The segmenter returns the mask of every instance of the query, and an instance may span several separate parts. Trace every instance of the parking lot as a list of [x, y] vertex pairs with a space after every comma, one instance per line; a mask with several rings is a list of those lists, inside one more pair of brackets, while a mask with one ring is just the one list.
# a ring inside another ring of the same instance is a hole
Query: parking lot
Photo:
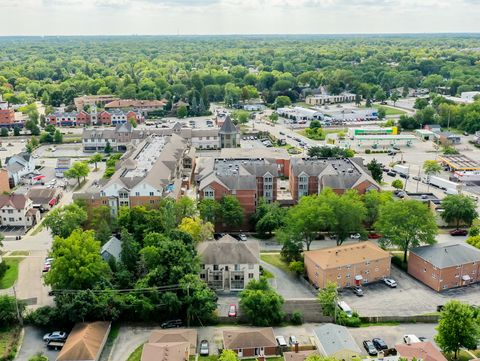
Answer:
[[351, 290], [347, 289], [343, 290], [341, 297], [350, 307], [358, 312], [362, 316], [389, 316], [402, 315], [407, 316], [420, 315], [435, 312], [438, 305], [442, 305], [453, 298], [473, 304], [479, 304], [480, 300], [478, 296], [480, 289], [480, 284], [450, 290], [446, 292], [438, 293], [418, 281], [406, 273], [393, 266], [391, 272], [391, 277], [397, 281], [397, 288], [390, 288], [382, 282], [373, 283], [363, 286], [364, 296], [360, 297], [356, 296]]

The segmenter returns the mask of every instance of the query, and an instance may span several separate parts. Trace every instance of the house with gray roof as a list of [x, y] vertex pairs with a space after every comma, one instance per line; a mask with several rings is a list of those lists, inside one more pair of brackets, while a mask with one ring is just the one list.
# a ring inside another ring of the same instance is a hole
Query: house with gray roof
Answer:
[[408, 261], [408, 273], [417, 279], [438, 292], [457, 287], [469, 285], [480, 281], [480, 250], [472, 246], [465, 243], [443, 243], [429, 246], [416, 247], [410, 251]]
[[258, 280], [260, 276], [260, 261], [259, 244], [255, 241], [238, 241], [228, 234], [216, 241], [209, 241], [201, 242], [197, 247], [197, 251], [200, 258], [201, 266], [200, 278], [206, 282], [211, 288], [217, 291], [242, 291], [252, 279]]
[[120, 240], [116, 237], [112, 236], [102, 247], [100, 252], [103, 259], [107, 262], [111, 259], [115, 260], [119, 260], [122, 249], [122, 244]]
[[14, 185], [16, 185], [20, 182], [21, 178], [35, 170], [35, 161], [33, 157], [29, 153], [25, 152], [20, 152], [22, 153], [15, 154], [5, 159], [5, 166], [8, 172], [9, 177], [13, 182]]
[[355, 360], [359, 358], [362, 352], [352, 336], [346, 327], [339, 325], [328, 323], [314, 329], [315, 341], [320, 355], [324, 356], [333, 357], [339, 360], [344, 360], [346, 361]]

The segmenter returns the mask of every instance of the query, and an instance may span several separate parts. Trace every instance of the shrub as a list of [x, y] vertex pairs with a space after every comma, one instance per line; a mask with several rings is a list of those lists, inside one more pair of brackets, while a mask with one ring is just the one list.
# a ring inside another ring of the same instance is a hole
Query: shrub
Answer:
[[0, 279], [4, 276], [9, 267], [6, 263], [5, 261], [4, 261], [0, 263]]
[[472, 226], [469, 231], [469, 236], [472, 237], [479, 236], [480, 234], [480, 226]]
[[393, 256], [391, 260], [392, 263], [401, 269], [405, 271], [407, 271], [407, 263], [404, 263], [402, 258], [398, 256]]
[[346, 313], [343, 311], [339, 311], [337, 314], [336, 323], [348, 327], [360, 327], [361, 323], [361, 321], [357, 312], [353, 312], [352, 317], [348, 317]]
[[60, 318], [58, 312], [57, 308], [49, 306], [45, 306], [39, 308], [34, 311], [30, 312], [25, 318], [25, 322], [38, 327], [43, 328], [51, 327], [60, 323], [62, 323]]
[[303, 261], [293, 261], [289, 263], [289, 268], [290, 270], [298, 275], [302, 275], [304, 272], [304, 265]]
[[371, 150], [370, 149], [366, 149], [365, 152], [365, 154], [370, 154], [371, 152]]
[[303, 314], [299, 311], [294, 311], [291, 316], [290, 320], [293, 325], [299, 325], [303, 324]]

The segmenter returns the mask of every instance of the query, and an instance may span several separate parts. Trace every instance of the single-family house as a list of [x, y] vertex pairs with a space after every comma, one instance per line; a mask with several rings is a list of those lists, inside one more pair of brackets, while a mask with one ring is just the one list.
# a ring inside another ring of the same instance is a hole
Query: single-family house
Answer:
[[279, 353], [275, 336], [272, 327], [268, 327], [266, 328], [245, 328], [226, 330], [223, 331], [223, 348], [226, 349], [232, 350], [237, 354], [239, 358], [251, 358], [265, 356], [265, 357], [278, 355]]
[[122, 243], [117, 237], [113, 236], [102, 246], [101, 251], [101, 255], [104, 260], [108, 262], [111, 259], [115, 260], [119, 260], [122, 249]]
[[52, 188], [41, 186], [37, 187], [34, 187], [29, 190], [27, 194], [28, 198], [30, 198], [33, 203], [33, 207], [38, 209], [41, 211], [46, 211], [51, 209], [54, 205], [58, 203], [62, 195], [62, 189], [57, 187]]
[[109, 334], [112, 322], [100, 321], [95, 322], [85, 323], [79, 323], [74, 326], [67, 339], [65, 344], [57, 357], [56, 361], [98, 361]]
[[229, 235], [226, 235], [217, 241], [208, 241], [202, 242], [197, 246], [197, 251], [200, 258], [201, 266], [200, 278], [206, 282], [213, 290], [242, 291], [251, 280], [258, 280], [260, 276], [260, 263], [259, 244], [255, 241], [248, 241], [244, 242], [238, 241]]
[[38, 209], [33, 208], [33, 201], [24, 194], [0, 194], [0, 206], [1, 224], [4, 226], [9, 226], [29, 228], [36, 224], [40, 221], [40, 213]]
[[324, 288], [328, 282], [333, 282], [337, 283], [339, 287], [347, 287], [369, 283], [378, 281], [390, 275], [391, 267], [391, 259], [389, 253], [370, 241], [366, 241], [352, 244], [346, 244], [339, 246], [304, 252], [304, 260], [305, 268], [309, 281], [317, 287]]
[[160, 330], [154, 330], [150, 335], [148, 342], [144, 344], [142, 352], [141, 361], [156, 361], [160, 360], [165, 361], [188, 361], [190, 356], [196, 354], [197, 336], [197, 331], [194, 329], [164, 329]]
[[294, 351], [283, 352], [284, 361], [305, 361], [305, 359], [311, 355], [318, 355], [318, 351], [316, 350], [298, 350], [298, 345], [296, 345]]
[[480, 281], [480, 250], [465, 243], [446, 243], [427, 246], [416, 247], [410, 251], [408, 262], [408, 273], [420, 281], [438, 292], [452, 288], [469, 285]]
[[319, 353], [323, 356], [334, 357], [340, 360], [350, 361], [359, 358], [362, 352], [352, 336], [346, 327], [339, 325], [328, 323], [314, 329], [314, 332]]
[[431, 361], [447, 361], [446, 357], [430, 342], [420, 342], [416, 343], [405, 344], [405, 343], [395, 345], [395, 349], [396, 349], [399, 356], [404, 359], [410, 360], [414, 359], [418, 360]]
[[34, 171], [35, 167], [35, 161], [33, 157], [29, 153], [25, 152], [21, 152], [10, 157], [7, 157], [5, 161], [5, 166], [7, 170], [13, 186], [17, 185], [22, 177]]

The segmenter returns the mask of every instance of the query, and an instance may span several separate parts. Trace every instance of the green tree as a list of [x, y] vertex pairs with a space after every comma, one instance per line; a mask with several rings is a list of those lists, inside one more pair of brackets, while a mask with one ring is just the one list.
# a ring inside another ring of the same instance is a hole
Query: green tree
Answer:
[[456, 300], [452, 300], [445, 304], [440, 314], [439, 322], [437, 328], [438, 333], [435, 337], [435, 341], [444, 353], [454, 353], [454, 359], [458, 359], [458, 353], [461, 348], [471, 349], [475, 349], [478, 345], [480, 333], [479, 322], [478, 318], [473, 317], [473, 312], [470, 306], [462, 303]]
[[377, 115], [378, 113], [378, 118], [380, 119], [384, 119], [386, 115], [386, 111], [385, 107], [379, 107], [378, 110]]
[[184, 217], [178, 227], [178, 229], [190, 235], [196, 243], [208, 240], [213, 238], [214, 227], [212, 223], [208, 222], [204, 222], [200, 217]]
[[270, 326], [282, 323], [283, 315], [282, 309], [284, 301], [282, 297], [274, 291], [268, 283], [267, 279], [262, 277], [259, 281], [255, 280], [250, 281], [244, 290], [240, 294], [240, 308], [250, 323], [256, 326]]
[[97, 163], [102, 161], [103, 157], [101, 154], [97, 153], [96, 153], [92, 155], [89, 160], [89, 163], [93, 163], [95, 165], [95, 169], [93, 170], [97, 171], [98, 170]]
[[0, 136], [4, 137], [8, 136], [8, 129], [3, 127], [2, 126]]
[[376, 182], [381, 183], [383, 176], [383, 170], [381, 164], [375, 159], [372, 160], [372, 161], [367, 164], [367, 168], [371, 173], [373, 178]]
[[392, 94], [390, 96], [390, 100], [392, 100], [394, 106], [395, 106], [397, 101], [400, 99], [400, 95], [396, 92], [392, 92]]
[[284, 107], [289, 106], [292, 104], [290, 97], [282, 95], [278, 96], [277, 96], [275, 100], [275, 108], [280, 108]]
[[77, 179], [77, 184], [80, 185], [80, 178], [84, 178], [85, 179], [88, 175], [90, 171], [90, 170], [87, 164], [83, 162], [78, 162], [78, 161], [73, 163], [71, 167], [66, 171], [64, 172], [64, 176], [69, 179]]
[[108, 264], [103, 260], [100, 254], [100, 242], [94, 240], [94, 231], [83, 231], [76, 228], [68, 238], [56, 237], [53, 243], [52, 249], [50, 256], [54, 258], [51, 269], [45, 277], [46, 284], [51, 285], [54, 290], [71, 289], [79, 290], [92, 289], [104, 280], [108, 280], [110, 276]]
[[285, 209], [280, 207], [279, 203], [275, 202], [273, 203], [269, 203], [263, 198], [261, 198], [254, 214], [252, 217], [252, 222], [257, 232], [264, 235], [267, 234], [271, 235], [274, 230], [282, 227], [284, 220], [286, 214]]
[[326, 287], [322, 289], [318, 292], [317, 298], [321, 306], [323, 315], [325, 316], [329, 316], [333, 317], [335, 315], [335, 311], [337, 306], [338, 294], [338, 285], [334, 282], [327, 282]]
[[442, 205], [443, 211], [441, 214], [443, 220], [448, 223], [454, 222], [456, 225], [457, 230], [462, 222], [463, 223], [470, 227], [474, 219], [478, 217], [478, 214], [476, 210], [476, 203], [473, 198], [469, 196], [458, 194], [460, 195], [449, 195], [445, 197], [442, 201]]
[[59, 131], [61, 130], [56, 129], [54, 134], [53, 139], [54, 143], [61, 144], [63, 141], [63, 134]]
[[477, 236], [471, 236], [467, 238], [466, 242], [471, 245], [479, 249], [480, 249], [480, 235], [475, 235]]
[[371, 226], [377, 220], [380, 207], [385, 204], [394, 200], [391, 192], [383, 191], [370, 190], [364, 194], [363, 199], [367, 212], [366, 219], [366, 223]]
[[395, 179], [391, 184], [393, 188], [398, 189], [403, 189], [404, 185], [404, 183], [399, 179]]
[[244, 215], [243, 209], [240, 203], [236, 197], [228, 195], [222, 197], [220, 201], [220, 214], [222, 223], [232, 228], [236, 228], [240, 227], [243, 223], [243, 219]]
[[12, 296], [4, 295], [0, 295], [0, 325], [5, 326], [11, 326], [19, 322], [17, 311], [17, 304], [18, 306], [20, 315], [22, 315], [25, 309], [25, 303], [19, 300], [18, 301]]
[[13, 135], [15, 136], [19, 136], [20, 134], [20, 130], [19, 128], [15, 126], [13, 129]]
[[416, 200], [400, 200], [402, 201], [389, 202], [380, 207], [379, 216], [374, 228], [383, 235], [385, 244], [397, 246], [404, 252], [404, 262], [407, 263], [407, 254], [410, 248], [417, 247], [424, 244], [430, 245], [435, 243], [435, 237], [438, 231], [433, 212], [427, 206], [421, 202]]
[[188, 110], [186, 106], [184, 105], [180, 105], [182, 106], [179, 106], [176, 112], [176, 116], [179, 118], [183, 118], [187, 117], [188, 113]]
[[279, 118], [279, 115], [278, 114], [274, 112], [275, 113], [273, 113], [269, 116], [269, 120], [273, 123], [275, 124], [275, 122], [276, 124]]
[[437, 161], [433, 160], [426, 160], [423, 164], [423, 168], [424, 172], [427, 176], [427, 182], [428, 186], [427, 191], [429, 190], [430, 184], [430, 177], [434, 175], [440, 174], [441, 170], [442, 172], [442, 168], [441, 166]]
[[209, 222], [213, 224], [215, 224], [217, 220], [218, 216], [220, 212], [220, 205], [217, 201], [213, 199], [208, 199], [206, 198], [201, 200], [198, 204], [198, 208], [200, 215], [200, 216], [205, 222]]
[[175, 214], [178, 225], [184, 218], [192, 218], [197, 214], [196, 201], [191, 198], [187, 196], [182, 196], [180, 199], [175, 202], [174, 207]]
[[234, 123], [234, 124], [238, 125], [239, 124], [244, 124], [248, 122], [250, 115], [251, 114], [247, 111], [241, 110], [236, 110], [232, 112], [232, 119]]
[[217, 308], [216, 299], [217, 298], [215, 293], [205, 282], [201, 280], [197, 274], [186, 274], [180, 281], [180, 285], [183, 295], [182, 300], [183, 306], [186, 311], [187, 319], [188, 324], [193, 323], [200, 324], [211, 321], [214, 317], [214, 313]]
[[81, 227], [83, 223], [88, 219], [87, 212], [76, 204], [74, 203], [61, 207], [55, 208], [48, 213], [43, 222], [44, 226], [50, 229], [53, 236], [57, 236], [65, 238], [69, 236], [74, 230]]
[[108, 154], [112, 153], [113, 150], [111, 145], [109, 141], [108, 140], [105, 146], [104, 151], [107, 155]]
[[223, 349], [218, 359], [220, 361], [238, 361], [239, 359], [237, 353], [236, 353], [232, 350], [227, 349]]
[[132, 274], [136, 272], [139, 258], [140, 245], [128, 231], [128, 229], [122, 228], [121, 232], [120, 237], [122, 244], [122, 248], [120, 256], [121, 261], [128, 271], [130, 271]]

